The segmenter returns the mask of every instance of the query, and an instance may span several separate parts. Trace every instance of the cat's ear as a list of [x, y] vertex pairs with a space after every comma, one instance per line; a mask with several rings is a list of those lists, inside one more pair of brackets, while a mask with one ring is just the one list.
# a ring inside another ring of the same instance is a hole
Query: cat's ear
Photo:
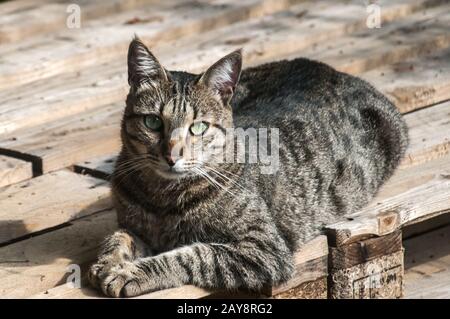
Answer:
[[167, 73], [155, 57], [136, 35], [129, 45], [128, 56], [128, 81], [131, 87], [137, 89], [143, 86], [147, 85], [155, 87], [159, 85], [163, 82], [169, 80]]
[[242, 53], [240, 49], [225, 56], [211, 66], [202, 76], [199, 81], [219, 94], [224, 104], [228, 104], [234, 92], [240, 76], [242, 65]]

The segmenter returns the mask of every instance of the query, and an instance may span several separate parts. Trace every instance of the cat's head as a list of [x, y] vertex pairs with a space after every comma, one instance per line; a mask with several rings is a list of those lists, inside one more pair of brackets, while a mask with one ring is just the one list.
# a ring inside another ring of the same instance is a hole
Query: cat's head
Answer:
[[172, 179], [200, 175], [202, 169], [213, 168], [223, 157], [226, 129], [233, 126], [232, 110], [229, 104], [240, 76], [242, 60], [240, 51], [235, 51], [216, 62], [202, 74], [196, 75], [184, 72], [170, 72], [165, 69], [143, 43], [136, 37], [129, 46], [128, 59], [128, 79], [130, 86], [122, 127], [122, 140], [127, 157], [143, 169], [155, 171], [160, 177]]

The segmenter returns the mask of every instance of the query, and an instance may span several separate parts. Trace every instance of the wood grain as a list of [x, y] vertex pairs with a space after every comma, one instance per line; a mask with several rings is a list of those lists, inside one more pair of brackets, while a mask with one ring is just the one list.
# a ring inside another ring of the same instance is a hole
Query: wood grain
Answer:
[[450, 152], [450, 101], [406, 115], [405, 120], [409, 129], [410, 144], [407, 150], [406, 155], [401, 164], [402, 167], [411, 166], [426, 162], [446, 155]]
[[401, 166], [396, 170], [394, 174], [381, 188], [375, 198], [373, 202], [380, 202], [387, 198], [406, 192], [410, 189], [430, 181], [442, 174], [445, 175], [450, 175], [450, 153], [441, 157], [438, 157], [426, 162], [411, 166], [405, 165], [406, 166]]
[[[11, 54], [4, 54], [0, 63], [3, 75], [0, 79], [0, 88], [4, 88], [28, 83], [64, 72], [76, 72], [81, 68], [105, 62], [114, 58], [119, 58], [123, 59], [130, 40], [135, 33], [153, 46], [165, 41], [177, 39], [187, 35], [213, 29], [238, 21], [260, 16], [284, 9], [301, 0], [242, 0], [237, 2], [232, 0], [224, 0], [217, 4], [212, 0], [189, 2], [182, 2], [175, 0], [168, 0], [149, 4], [138, 9], [128, 11], [84, 24], [82, 28], [76, 29], [68, 29], [64, 27], [58, 32], [52, 34], [46, 38], [34, 40], [34, 43], [23, 43], [24, 48], [7, 48]], [[105, 7], [102, 2], [99, 8]], [[63, 13], [65, 16], [65, 5]]]
[[405, 251], [405, 289], [404, 298], [411, 299], [424, 299], [446, 299], [450, 298], [450, 226], [448, 225], [408, 239], [404, 241]]
[[[144, 0], [116, 0], [100, 2], [85, 0], [54, 2], [56, 1], [41, 0], [37, 1], [18, 1], [14, 8], [10, 5], [0, 4], [0, 24], [2, 27], [0, 30], [0, 43], [3, 44], [21, 41], [28, 38], [39, 36], [40, 34], [63, 29], [68, 29], [66, 22], [69, 15], [66, 10], [70, 4], [75, 4], [79, 5], [81, 12], [81, 26], [88, 21], [92, 19], [98, 19], [106, 15], [117, 13], [123, 10], [138, 7], [143, 4]], [[41, 18], [45, 15], [45, 19]]]
[[32, 177], [32, 166], [31, 162], [29, 162], [9, 157], [0, 155], [0, 187], [1, 187], [22, 181], [28, 179]]
[[343, 269], [355, 266], [355, 265], [362, 264], [385, 255], [388, 255], [400, 251], [402, 248], [402, 235], [401, 231], [396, 231], [388, 235], [382, 237], [378, 237], [360, 241], [338, 247], [330, 247], [330, 256], [329, 260], [331, 269]]
[[76, 220], [59, 229], [9, 245], [0, 248], [0, 295], [4, 298], [25, 298], [59, 285], [65, 283], [68, 275], [67, 266], [73, 264], [80, 265], [83, 273], [86, 265], [96, 257], [98, 247], [105, 237], [117, 229], [117, 224], [114, 211], [110, 210]]
[[330, 43], [321, 43], [300, 52], [304, 56], [327, 63], [341, 71], [353, 74], [359, 74], [376, 68], [429, 54], [450, 46], [450, 34], [445, 31], [450, 22], [450, 4], [430, 8], [388, 23], [384, 23], [380, 29], [366, 29], [360, 32], [355, 32]]
[[121, 118], [124, 107], [122, 102], [117, 104], [103, 106], [93, 110], [50, 122], [33, 128], [33, 130], [26, 129], [20, 130], [11, 135], [0, 138], [0, 154], [3, 152], [10, 153], [12, 149], [18, 157], [23, 156], [38, 159], [33, 162], [35, 174], [41, 174], [67, 167], [90, 158], [119, 151], [121, 144], [119, 135]]
[[361, 77], [372, 83], [375, 87], [383, 92], [397, 107], [403, 113], [408, 112], [450, 99], [450, 66], [448, 62], [450, 58], [450, 50], [448, 49], [423, 58], [396, 63], [361, 74]]
[[92, 177], [79, 175], [67, 170], [62, 170], [6, 187], [0, 188], [0, 200], [1, 204], [0, 217], [0, 244], [10, 241], [29, 234], [63, 224], [75, 219], [80, 218], [111, 207], [109, 187], [106, 182]]

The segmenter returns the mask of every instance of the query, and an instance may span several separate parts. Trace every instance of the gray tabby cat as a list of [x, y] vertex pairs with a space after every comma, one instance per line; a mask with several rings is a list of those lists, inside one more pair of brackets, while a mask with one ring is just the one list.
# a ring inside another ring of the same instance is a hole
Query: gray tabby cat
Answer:
[[[165, 70], [142, 42], [136, 38], [130, 44], [128, 58], [130, 92], [127, 98], [121, 133], [123, 145], [112, 179], [112, 191], [121, 230], [106, 239], [98, 259], [88, 272], [91, 283], [109, 296], [134, 296], [156, 290], [188, 284], [209, 288], [260, 290], [263, 286], [278, 284], [289, 279], [293, 271], [293, 253], [303, 244], [321, 233], [323, 226], [364, 206], [393, 172], [403, 155], [408, 142], [407, 129], [398, 111], [384, 96], [363, 80], [339, 72], [324, 64], [304, 59], [270, 63], [241, 71], [241, 52], [237, 51], [225, 56], [200, 75]], [[242, 128], [279, 128], [279, 169], [271, 174], [262, 174], [258, 164], [217, 161], [217, 156], [224, 152], [224, 141], [231, 142], [226, 129], [234, 126]], [[202, 153], [191, 151], [200, 148], [204, 149]]]

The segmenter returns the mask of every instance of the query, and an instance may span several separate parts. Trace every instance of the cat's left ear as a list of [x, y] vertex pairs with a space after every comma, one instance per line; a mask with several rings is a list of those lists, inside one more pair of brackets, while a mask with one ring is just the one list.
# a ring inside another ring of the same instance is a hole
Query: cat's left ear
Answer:
[[211, 66], [202, 76], [199, 81], [200, 82], [219, 94], [224, 104], [228, 104], [234, 92], [240, 76], [242, 65], [242, 51], [240, 49], [225, 56]]
[[167, 73], [153, 54], [149, 50], [139, 38], [137, 36], [130, 42], [128, 53], [128, 82], [132, 88], [137, 89], [147, 84], [151, 86], [156, 87], [169, 80]]

